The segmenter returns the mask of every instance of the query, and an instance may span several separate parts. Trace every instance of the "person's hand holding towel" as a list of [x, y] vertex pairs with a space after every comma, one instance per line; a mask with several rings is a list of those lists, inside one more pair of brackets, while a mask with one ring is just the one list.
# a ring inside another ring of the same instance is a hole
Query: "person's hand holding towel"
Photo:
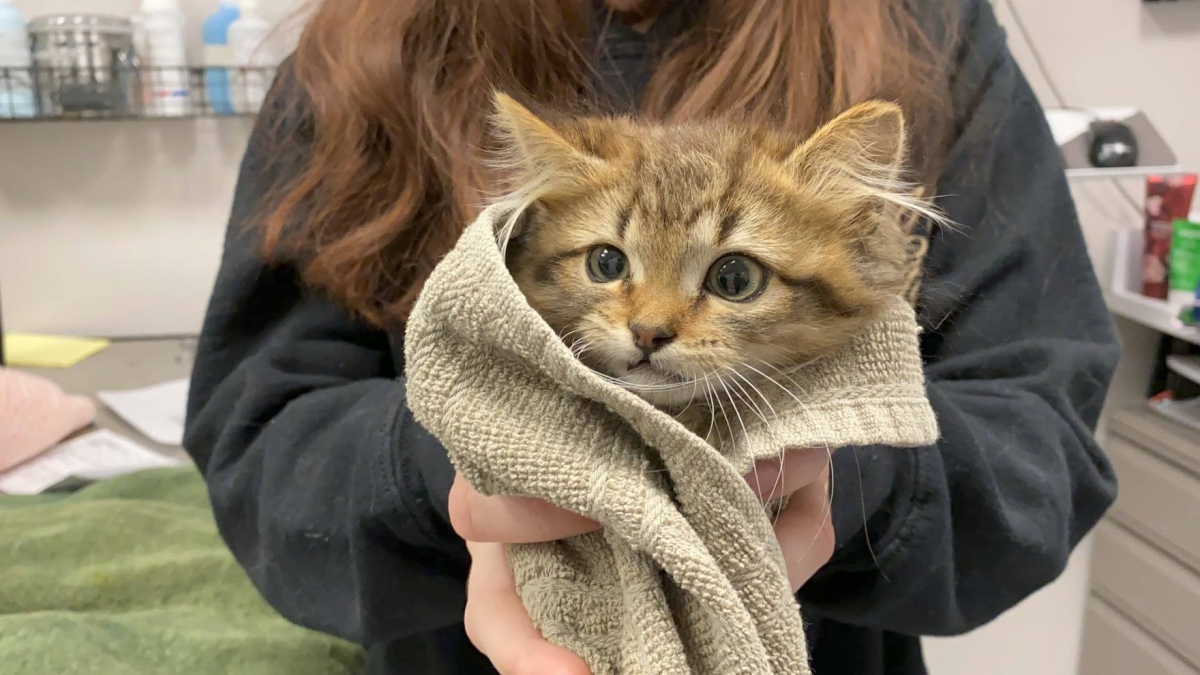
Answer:
[[[595, 531], [601, 524], [534, 498], [483, 495], [457, 476], [449, 497], [450, 520], [457, 533], [466, 541], [472, 558], [464, 623], [471, 642], [485, 654], [502, 675], [588, 675], [589, 670], [581, 658], [543, 638], [519, 598], [504, 550], [504, 544], [553, 541]], [[744, 477], [763, 503], [788, 497], [787, 505], [773, 523], [788, 566], [788, 575], [795, 592], [831, 558], [834, 546], [828, 479], [829, 455], [825, 447], [790, 451], [780, 460], [757, 461], [753, 470]]]

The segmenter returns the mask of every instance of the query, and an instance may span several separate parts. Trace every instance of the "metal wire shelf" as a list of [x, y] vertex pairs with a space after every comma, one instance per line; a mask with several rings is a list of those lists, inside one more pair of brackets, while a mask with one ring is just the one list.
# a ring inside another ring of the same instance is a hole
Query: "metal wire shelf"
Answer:
[[251, 117], [256, 115], [276, 74], [276, 68], [152, 68], [116, 66], [110, 68], [64, 67], [0, 68], [0, 122], [95, 120], [185, 119], [221, 117]]

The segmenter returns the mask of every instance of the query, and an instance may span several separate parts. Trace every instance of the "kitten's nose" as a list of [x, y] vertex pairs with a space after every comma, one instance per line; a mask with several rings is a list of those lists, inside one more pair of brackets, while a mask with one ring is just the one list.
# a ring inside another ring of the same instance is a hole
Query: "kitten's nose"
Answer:
[[649, 327], [638, 324], [629, 324], [635, 345], [639, 348], [646, 357], [672, 341], [676, 335], [660, 327]]

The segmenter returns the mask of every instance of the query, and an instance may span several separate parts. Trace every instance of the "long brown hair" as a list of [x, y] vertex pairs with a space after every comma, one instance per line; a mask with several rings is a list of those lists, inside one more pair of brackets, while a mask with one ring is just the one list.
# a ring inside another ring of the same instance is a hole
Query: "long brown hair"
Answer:
[[[306, 283], [373, 323], [385, 327], [401, 326], [427, 275], [481, 206], [498, 179], [487, 172], [485, 159], [491, 143], [488, 114], [491, 90], [498, 88], [543, 105], [576, 108], [590, 99], [597, 14], [590, 0], [324, 0], [307, 26], [290, 65], [295, 84], [286, 94], [300, 99], [306, 138], [301, 169], [266, 201], [266, 216], [255, 223], [263, 228], [264, 253], [271, 259], [297, 264]], [[733, 113], [805, 135], [858, 101], [884, 97], [901, 103], [915, 132], [913, 171], [927, 182], [942, 152], [954, 32], [953, 0], [914, 3], [909, 0], [673, 0], [701, 4], [696, 17], [663, 52], [641, 101], [639, 112], [655, 120], [686, 120]]]

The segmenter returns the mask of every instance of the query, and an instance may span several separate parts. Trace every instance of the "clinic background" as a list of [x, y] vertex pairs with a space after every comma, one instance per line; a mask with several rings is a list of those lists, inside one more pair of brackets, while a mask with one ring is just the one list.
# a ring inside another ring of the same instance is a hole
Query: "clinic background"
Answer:
[[[216, 271], [238, 167], [253, 121], [226, 119], [0, 124], [0, 263], [6, 331], [110, 337], [196, 335]], [[1146, 4], [1136, 0], [995, 0], [996, 11], [1009, 32], [1010, 46], [1045, 106], [1135, 106], [1146, 112], [1186, 167], [1200, 166], [1200, 131], [1195, 124], [1200, 85], [1192, 69], [1200, 60], [1200, 1]], [[1076, 672], [1085, 604], [1089, 545], [1084, 545], [1061, 580], [975, 635], [927, 642], [932, 675], [1024, 673], [1058, 675]], [[1109, 232], [1141, 226], [1142, 214], [1120, 190], [1140, 200], [1145, 185], [1134, 180], [1079, 182], [1073, 186], [1089, 248], [1103, 282], [1112, 271], [1107, 258]], [[1118, 319], [1127, 353], [1110, 397], [1114, 403], [1142, 400], [1158, 336], [1148, 329]], [[134, 14], [138, 0], [14, 0], [25, 17], [62, 12]], [[295, 0], [262, 0], [262, 14], [283, 24], [276, 38], [283, 46], [294, 40], [302, 21], [302, 3]], [[200, 25], [216, 4], [210, 0], [181, 0], [189, 27], [188, 61], [201, 63]]]

